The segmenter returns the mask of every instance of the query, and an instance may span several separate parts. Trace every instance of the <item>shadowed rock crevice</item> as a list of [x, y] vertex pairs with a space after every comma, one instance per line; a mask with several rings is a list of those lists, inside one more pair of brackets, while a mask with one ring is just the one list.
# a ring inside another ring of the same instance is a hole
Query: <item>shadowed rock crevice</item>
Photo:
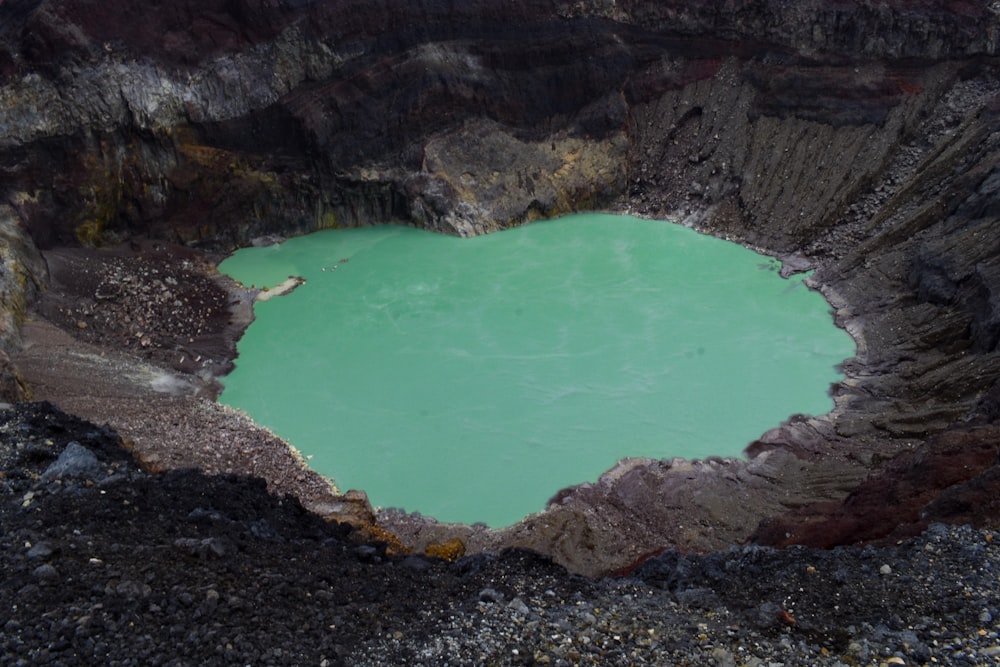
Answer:
[[[57, 261], [66, 246], [113, 246], [138, 268], [158, 257], [187, 282], [192, 267], [204, 273], [221, 254], [258, 237], [385, 222], [406, 223], [457, 235], [479, 234], [570, 211], [601, 208], [672, 219], [777, 255], [788, 272], [816, 269], [809, 281], [824, 293], [859, 347], [833, 391], [837, 407], [828, 416], [795, 416], [749, 445], [748, 460], [666, 461], [626, 460], [594, 482], [560, 492], [547, 510], [501, 532], [448, 525], [391, 511], [379, 514], [381, 524], [418, 549], [459, 536], [471, 551], [515, 544], [548, 553], [578, 572], [603, 573], [664, 545], [705, 551], [749, 539], [762, 519], [781, 526], [808, 506], [808, 524], [820, 525], [819, 508], [833, 509], [866, 479], [934, 470], [945, 458], [926, 455], [951, 439], [983, 444], [996, 411], [993, 397], [1000, 373], [1000, 252], [996, 236], [1000, 151], [997, 39], [1000, 20], [988, 3], [950, 2], [655, 2], [333, 2], [119, 3], [111, 18], [88, 0], [0, 2], [0, 187], [4, 226], [25, 250], [4, 278], [4, 310], [14, 314], [3, 340], [29, 381], [46, 388], [44, 396], [101, 423], [114, 408], [54, 379], [42, 343], [17, 351], [13, 332], [44, 276], [25, 235]], [[188, 340], [166, 331], [136, 353], [189, 375], [225, 367], [234, 329], [223, 326], [212, 332], [229, 342]], [[37, 309], [88, 341], [112, 337], [123, 329], [52, 315], [80, 296], [74, 275], [59, 275]], [[169, 459], [170, 419], [138, 419], [118, 427], [144, 455]], [[230, 301], [218, 316], [239, 329], [246, 292], [226, 284]], [[948, 478], [958, 497], [963, 484], [986, 488], [995, 477], [988, 468]], [[313, 509], [338, 506], [310, 479], [302, 501]], [[212, 447], [218, 469], [246, 472], [255, 465]], [[103, 374], [111, 401], [116, 371], [96, 362], [73, 375]], [[912, 524], [913, 508], [878, 525]], [[946, 491], [909, 494], [928, 507]], [[142, 391], [126, 414], [159, 400]], [[996, 515], [973, 513], [973, 521], [992, 526]], [[876, 538], [844, 531], [842, 540]], [[967, 516], [951, 508], [933, 516]]]

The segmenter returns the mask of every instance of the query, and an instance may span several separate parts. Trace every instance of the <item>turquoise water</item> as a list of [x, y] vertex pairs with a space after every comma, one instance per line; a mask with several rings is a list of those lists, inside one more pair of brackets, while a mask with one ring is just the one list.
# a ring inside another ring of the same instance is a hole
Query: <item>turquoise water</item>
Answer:
[[539, 509], [559, 489], [595, 479], [624, 456], [703, 458], [709, 455], [738, 455], [750, 441], [795, 413], [822, 414], [834, 407], [827, 388], [840, 377], [834, 366], [856, 352], [851, 337], [833, 325], [828, 303], [798, 279], [781, 280], [773, 260], [671, 223], [586, 213], [465, 240], [404, 227], [378, 227], [320, 232], [270, 247], [241, 249], [219, 268], [246, 285], [275, 285], [294, 274], [308, 281], [293, 293], [256, 304], [256, 319], [240, 342], [235, 371], [226, 378], [221, 401], [245, 411], [299, 448], [315, 469], [333, 478], [341, 489], [364, 488], [374, 505], [417, 511], [443, 520], [503, 526]]

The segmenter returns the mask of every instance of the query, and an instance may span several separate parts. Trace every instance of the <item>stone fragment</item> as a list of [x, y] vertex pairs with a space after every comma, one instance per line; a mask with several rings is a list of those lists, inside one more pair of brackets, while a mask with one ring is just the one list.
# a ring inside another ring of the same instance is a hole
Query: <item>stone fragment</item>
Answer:
[[529, 606], [520, 598], [516, 596], [508, 605], [509, 608], [516, 613], [527, 616], [532, 612]]
[[492, 588], [484, 588], [479, 592], [478, 597], [480, 601], [492, 603], [501, 603], [504, 599], [504, 595], [498, 591]]
[[354, 550], [355, 555], [363, 562], [380, 562], [384, 552], [377, 547], [372, 545], [365, 544], [357, 547]]
[[54, 549], [48, 543], [40, 542], [31, 547], [26, 554], [26, 557], [30, 560], [44, 560], [49, 558], [54, 553]]
[[57, 459], [43, 473], [41, 477], [42, 481], [50, 481], [56, 479], [74, 478], [79, 479], [97, 479], [103, 472], [99, 461], [94, 453], [76, 441], [71, 441]]
[[220, 601], [220, 595], [216, 590], [211, 589], [206, 592], [206, 597], [203, 606], [204, 611], [208, 613], [214, 612], [218, 606]]
[[114, 592], [128, 599], [138, 599], [147, 597], [151, 594], [152, 590], [149, 585], [130, 579], [119, 582], [114, 588]]
[[431, 560], [425, 557], [415, 555], [405, 556], [400, 565], [405, 568], [417, 571], [425, 571], [430, 569], [433, 564]]
[[193, 538], [179, 538], [174, 541], [174, 546], [179, 549], [183, 550], [200, 559], [207, 560], [224, 557], [228, 550], [224, 542], [218, 538], [206, 538], [201, 540]]

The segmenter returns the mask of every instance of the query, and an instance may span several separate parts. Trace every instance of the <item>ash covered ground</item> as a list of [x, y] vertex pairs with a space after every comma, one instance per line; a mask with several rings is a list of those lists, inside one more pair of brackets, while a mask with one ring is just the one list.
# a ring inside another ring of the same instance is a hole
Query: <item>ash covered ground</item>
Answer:
[[259, 478], [178, 469], [158, 474], [145, 473], [114, 431], [65, 414], [49, 403], [26, 403], [0, 410], [0, 560], [0, 664], [9, 665], [642, 665], [771, 665], [1000, 664], [1000, 545], [992, 532], [935, 524], [918, 538], [888, 546], [840, 547], [830, 550], [744, 546], [704, 555], [667, 551], [611, 578], [574, 576], [540, 555], [517, 549], [477, 554], [449, 562], [416, 555], [387, 555], [383, 545], [356, 540], [349, 525], [323, 521], [290, 496], [273, 496]]

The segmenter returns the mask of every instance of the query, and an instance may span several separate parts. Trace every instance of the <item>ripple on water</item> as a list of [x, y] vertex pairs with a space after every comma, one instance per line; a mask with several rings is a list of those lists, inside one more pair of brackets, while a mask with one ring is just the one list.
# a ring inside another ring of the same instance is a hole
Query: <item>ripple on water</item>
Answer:
[[855, 352], [851, 337], [834, 327], [828, 305], [797, 278], [782, 280], [773, 262], [741, 247], [669, 223], [589, 213], [464, 240], [397, 226], [329, 231], [287, 241], [278, 248], [247, 248], [219, 267], [245, 284], [275, 284], [294, 274], [308, 281], [292, 294], [256, 305], [256, 320], [240, 342], [239, 357], [220, 400], [243, 409], [312, 457], [313, 467], [333, 477], [341, 488], [364, 488], [375, 505], [401, 507], [446, 520], [504, 525], [540, 508], [559, 488], [595, 479], [623, 456], [696, 457], [740, 454], [746, 444], [793, 413], [820, 414], [832, 408], [827, 386], [839, 378], [834, 366]]

